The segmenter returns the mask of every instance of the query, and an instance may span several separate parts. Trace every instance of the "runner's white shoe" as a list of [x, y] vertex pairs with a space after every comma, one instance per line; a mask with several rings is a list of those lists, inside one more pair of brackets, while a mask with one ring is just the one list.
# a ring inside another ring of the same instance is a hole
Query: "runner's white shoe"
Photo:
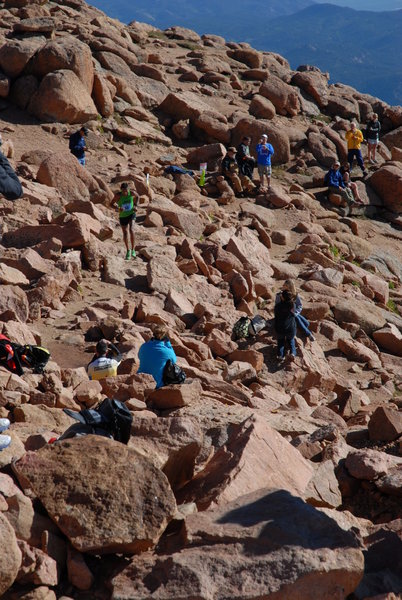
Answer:
[[0, 435], [0, 451], [5, 449], [10, 445], [11, 441], [11, 437], [7, 435]]
[[10, 426], [10, 422], [9, 419], [5, 418], [0, 418], [0, 432], [2, 432], [6, 430]]

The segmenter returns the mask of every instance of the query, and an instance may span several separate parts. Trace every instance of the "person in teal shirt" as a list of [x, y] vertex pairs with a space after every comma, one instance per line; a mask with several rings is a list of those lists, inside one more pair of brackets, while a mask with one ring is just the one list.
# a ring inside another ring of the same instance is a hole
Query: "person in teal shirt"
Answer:
[[[122, 183], [120, 191], [115, 194], [111, 203], [112, 208], [117, 205], [119, 212], [119, 221], [122, 229], [124, 242], [126, 247], [126, 255], [125, 259], [129, 260], [136, 257], [133, 225], [136, 218], [136, 210], [138, 202], [138, 194], [130, 190], [127, 183]], [[130, 244], [129, 246], [128, 231], [130, 235]]]
[[156, 325], [153, 330], [153, 337], [142, 345], [139, 350], [139, 355], [140, 365], [137, 374], [146, 373], [152, 375], [156, 383], [156, 388], [160, 388], [164, 385], [163, 380], [163, 374], [166, 363], [169, 360], [176, 364], [177, 358], [168, 336], [166, 327], [162, 325]]

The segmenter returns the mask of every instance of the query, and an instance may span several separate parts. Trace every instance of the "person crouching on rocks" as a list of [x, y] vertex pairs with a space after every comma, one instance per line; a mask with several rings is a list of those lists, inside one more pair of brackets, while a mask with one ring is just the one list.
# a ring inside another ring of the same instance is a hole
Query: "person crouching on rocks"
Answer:
[[286, 344], [287, 342], [289, 344], [292, 361], [296, 355], [296, 346], [295, 342], [296, 330], [295, 305], [295, 298], [289, 290], [284, 290], [281, 295], [280, 301], [275, 305], [274, 312], [274, 323], [278, 341], [277, 354], [279, 360], [281, 361], [285, 358]]
[[243, 189], [241, 181], [239, 175], [239, 170], [237, 162], [235, 158], [236, 154], [236, 148], [230, 147], [227, 152], [226, 156], [223, 158], [221, 168], [222, 166], [222, 174], [226, 180], [230, 183], [234, 190], [236, 195], [240, 195], [243, 193]]
[[[119, 219], [123, 234], [124, 243], [126, 248], [126, 254], [125, 259], [129, 260], [136, 257], [133, 226], [136, 218], [136, 210], [139, 198], [137, 193], [130, 190], [127, 183], [122, 183], [120, 191], [115, 194], [111, 202], [111, 208], [117, 205], [119, 212]], [[130, 234], [130, 244], [129, 246], [128, 233], [128, 229]]]
[[122, 360], [122, 356], [116, 346], [112, 343], [102, 338], [96, 345], [96, 352], [87, 367], [87, 372], [90, 380], [99, 380], [108, 377], [113, 377], [117, 375], [117, 369]]
[[280, 302], [283, 291], [287, 290], [294, 298], [294, 313], [296, 320], [297, 325], [301, 328], [304, 333], [311, 341], [316, 341], [314, 336], [309, 329], [310, 322], [302, 315], [302, 301], [297, 291], [296, 286], [293, 280], [289, 279], [284, 282], [283, 290], [277, 293], [275, 299], [275, 306]]
[[162, 325], [156, 325], [153, 330], [153, 337], [148, 341], [141, 345], [138, 356], [140, 361], [140, 365], [137, 373], [146, 373], [152, 375], [156, 383], [156, 388], [160, 388], [164, 385], [163, 378], [164, 369], [168, 360], [174, 364], [178, 361], [168, 336], [168, 332], [166, 327]]
[[236, 156], [237, 151], [235, 147], [230, 147], [227, 152], [227, 154], [222, 161], [222, 174], [225, 178], [232, 186], [235, 192], [236, 196], [246, 196], [255, 190], [255, 186], [250, 178], [240, 171]]

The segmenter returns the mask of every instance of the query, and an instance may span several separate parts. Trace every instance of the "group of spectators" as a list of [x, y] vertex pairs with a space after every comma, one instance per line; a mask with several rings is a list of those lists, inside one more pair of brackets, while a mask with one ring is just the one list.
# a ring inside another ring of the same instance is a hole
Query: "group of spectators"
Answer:
[[[272, 144], [268, 143], [268, 135], [263, 133], [256, 147], [257, 161], [250, 155], [250, 148], [251, 138], [245, 135], [237, 148], [231, 146], [222, 161], [222, 174], [231, 185], [238, 196], [246, 195], [247, 196], [259, 189], [260, 191], [264, 190], [264, 180], [269, 191], [272, 171], [271, 161], [274, 151]], [[259, 182], [256, 186], [253, 181], [253, 173], [256, 165], [259, 176]]]
[[345, 217], [353, 205], [364, 204], [359, 194], [357, 183], [351, 181], [350, 174], [355, 159], [365, 178], [368, 174], [365, 167], [361, 149], [361, 144], [365, 138], [367, 142], [367, 158], [370, 164], [377, 164], [376, 152], [379, 141], [379, 137], [381, 129], [377, 114], [373, 113], [370, 117], [364, 135], [354, 122], [351, 123], [350, 128], [345, 135], [348, 153], [347, 158], [347, 162], [341, 166], [340, 162], [336, 160], [326, 174], [324, 180], [329, 192], [340, 196], [342, 201], [343, 207], [341, 207], [342, 213]]

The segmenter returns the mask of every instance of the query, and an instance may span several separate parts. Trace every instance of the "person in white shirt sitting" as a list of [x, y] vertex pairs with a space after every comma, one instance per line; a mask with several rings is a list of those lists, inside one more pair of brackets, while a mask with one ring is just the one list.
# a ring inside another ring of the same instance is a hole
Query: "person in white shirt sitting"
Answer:
[[120, 352], [114, 344], [103, 339], [97, 343], [95, 355], [87, 366], [87, 372], [90, 380], [99, 380], [108, 377], [112, 377], [117, 375], [117, 369], [122, 359]]

